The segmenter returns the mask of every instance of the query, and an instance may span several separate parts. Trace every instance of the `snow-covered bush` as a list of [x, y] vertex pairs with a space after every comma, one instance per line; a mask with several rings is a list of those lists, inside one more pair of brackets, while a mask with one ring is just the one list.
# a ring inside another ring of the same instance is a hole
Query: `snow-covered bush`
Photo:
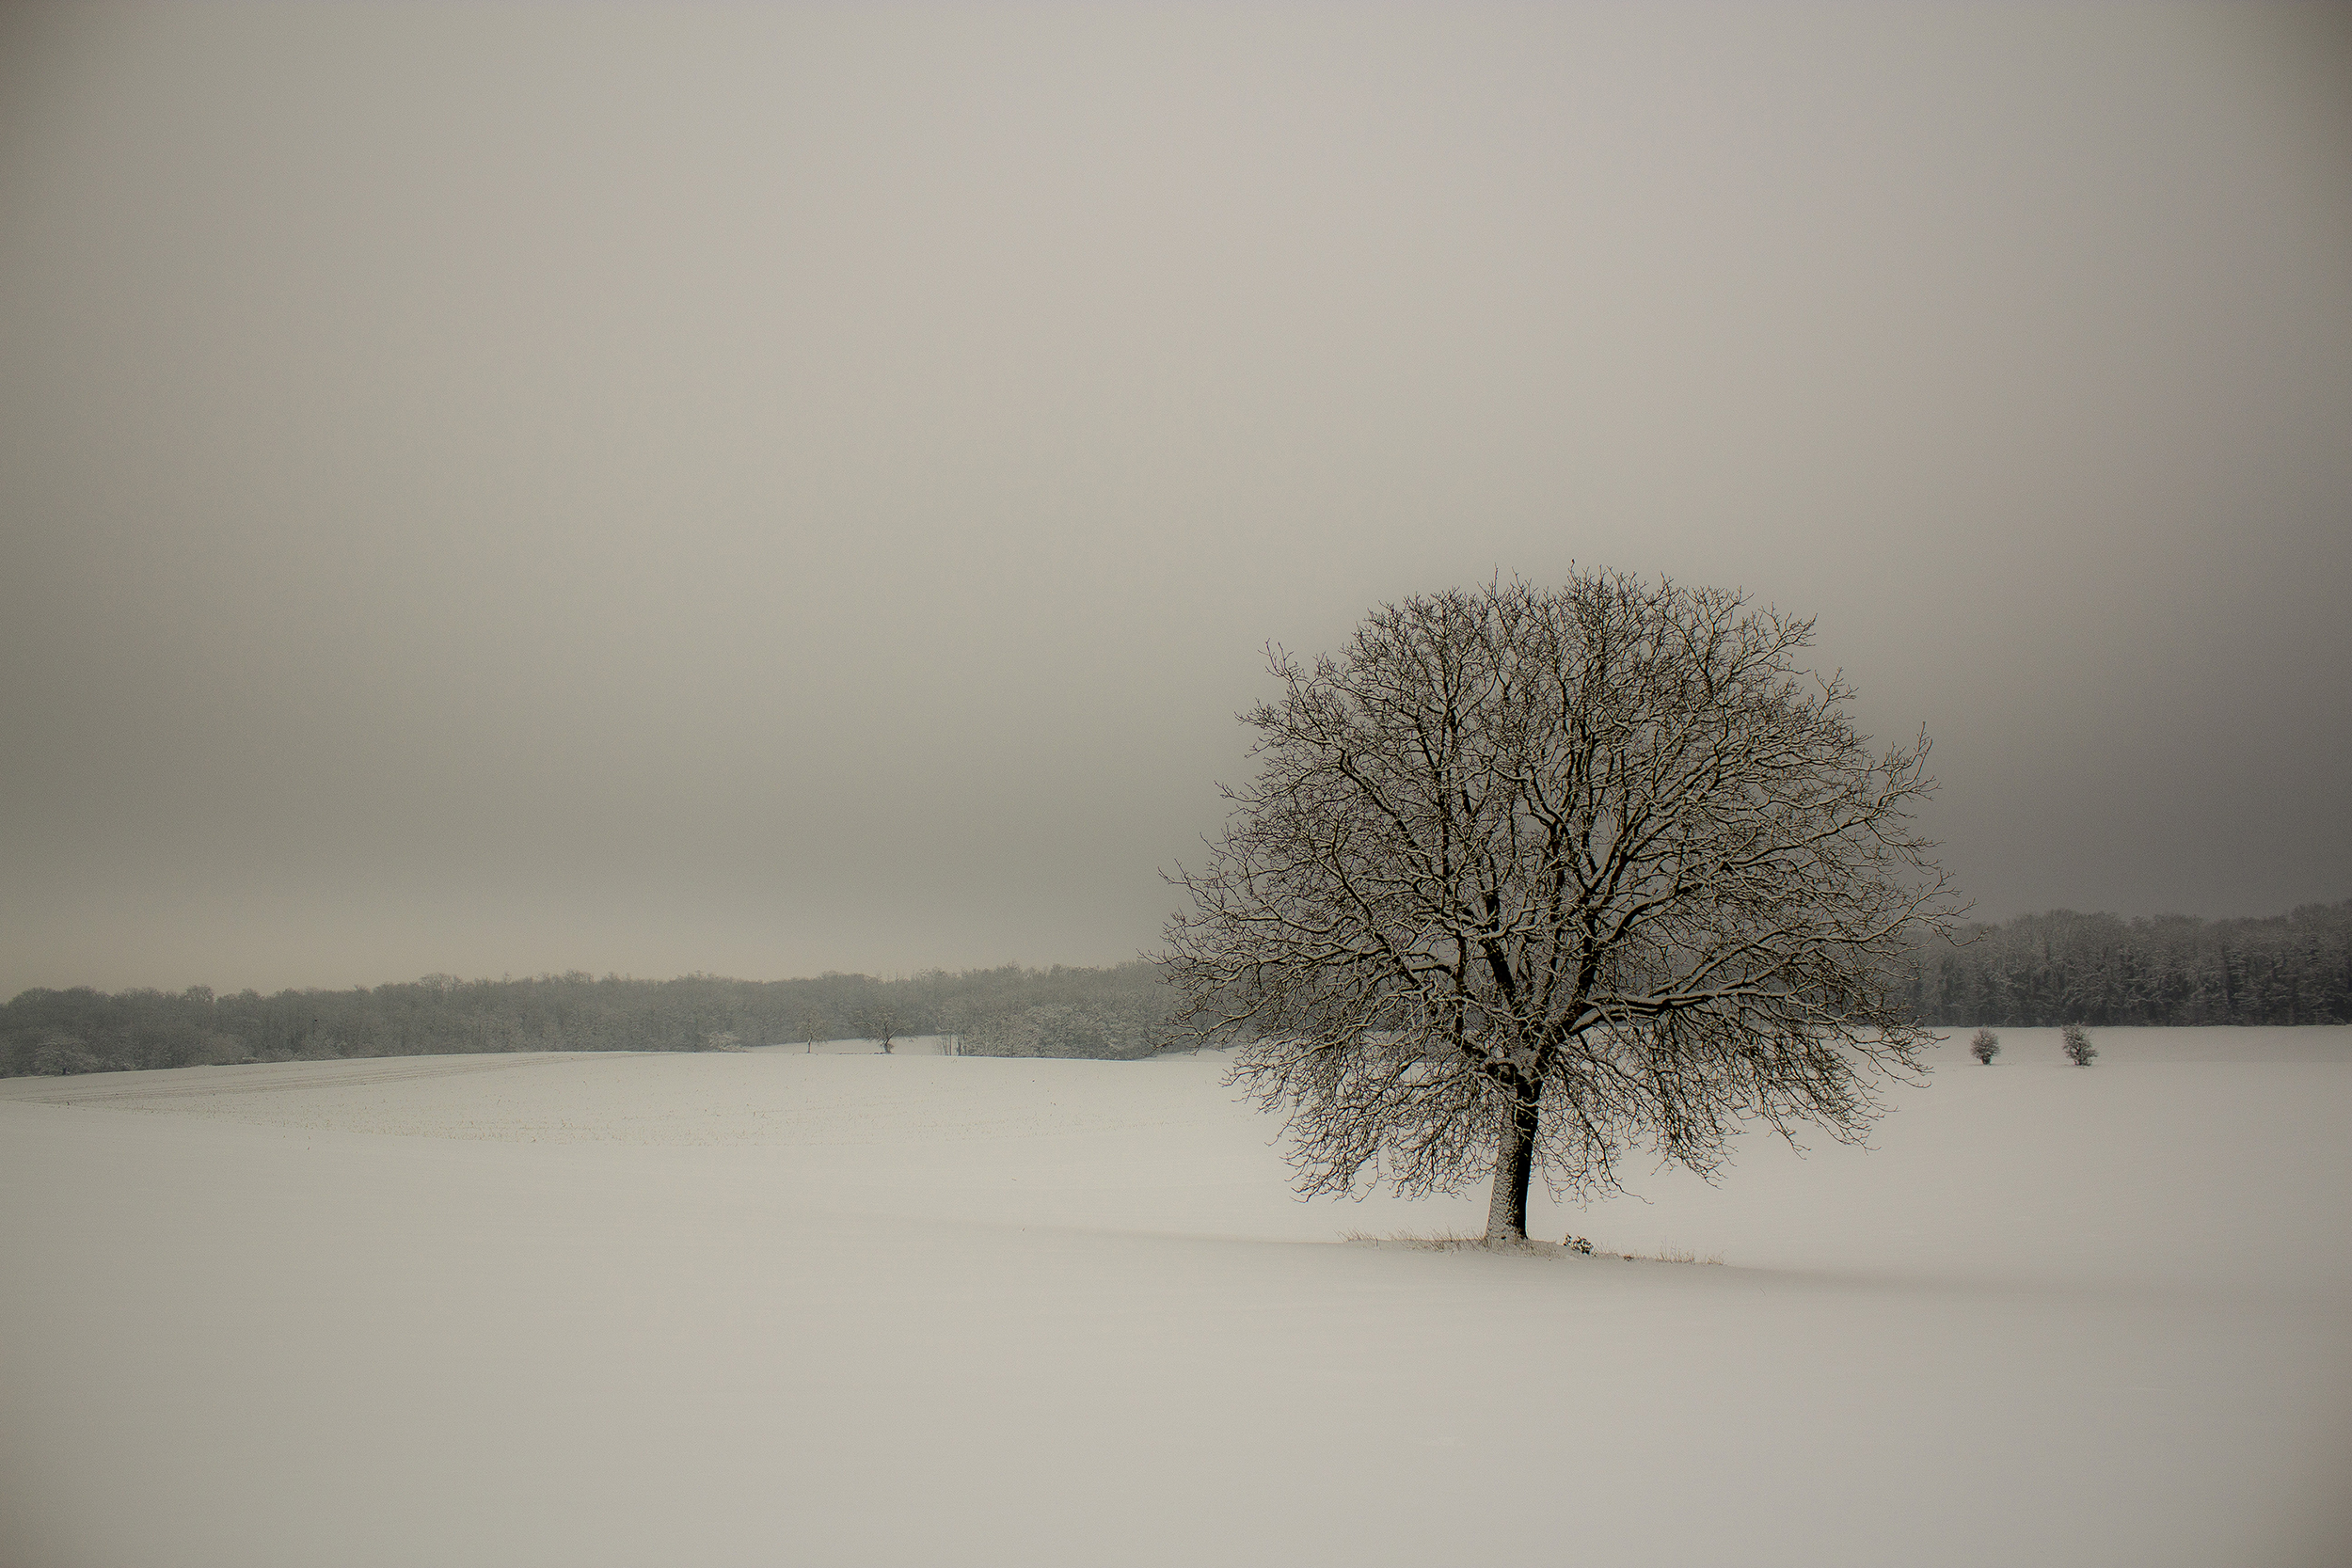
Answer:
[[2000, 1046], [1997, 1035], [1988, 1029], [1979, 1029], [1970, 1043], [1970, 1053], [1981, 1064], [1990, 1066], [1999, 1052]]
[[2061, 1029], [2061, 1050], [2071, 1063], [2079, 1068], [2088, 1068], [2098, 1053], [2081, 1024], [2077, 1022], [2068, 1022]]
[[1148, 1055], [1165, 1032], [1158, 1020], [1142, 1010], [1104, 1005], [1046, 1003], [974, 1020], [963, 1035], [963, 1054], [980, 1055], [1122, 1059]]
[[31, 1074], [47, 1076], [69, 1075], [105, 1070], [109, 1066], [86, 1049], [83, 1041], [73, 1036], [58, 1034], [45, 1038], [32, 1053], [28, 1067]]

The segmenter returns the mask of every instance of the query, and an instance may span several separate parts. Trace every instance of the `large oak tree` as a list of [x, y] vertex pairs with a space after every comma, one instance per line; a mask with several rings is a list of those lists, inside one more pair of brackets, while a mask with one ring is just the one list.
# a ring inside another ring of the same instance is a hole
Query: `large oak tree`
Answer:
[[1373, 612], [1343, 652], [1307, 663], [1269, 651], [1283, 695], [1248, 712], [1259, 767], [1202, 865], [1172, 874], [1194, 905], [1168, 927], [1166, 964], [1192, 1029], [1246, 1037], [1235, 1076], [1270, 1109], [1285, 1113], [1303, 1189], [1340, 1192], [1383, 1177], [1409, 1194], [1454, 1188], [1491, 1172], [1488, 1241], [1523, 1240], [1533, 1174], [1568, 1191], [1603, 1190], [1633, 1147], [1710, 1173], [1740, 1123], [1859, 1138], [1880, 1107], [1873, 1085], [1915, 1065], [1922, 1036], [1887, 979], [1909, 938], [1947, 918], [1950, 900], [1910, 815], [1928, 791], [1925, 739], [1875, 751], [1849, 719], [1850, 687], [1803, 667], [1812, 623], [1752, 607], [1743, 595], [1595, 571], [1549, 591], [1514, 582], [1412, 598]]

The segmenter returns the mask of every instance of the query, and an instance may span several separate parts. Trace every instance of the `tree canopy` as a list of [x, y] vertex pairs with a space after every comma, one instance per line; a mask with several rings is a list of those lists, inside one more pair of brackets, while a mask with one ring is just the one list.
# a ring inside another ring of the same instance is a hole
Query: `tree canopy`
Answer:
[[1638, 1143], [1701, 1172], [1713, 1171], [1741, 1121], [1859, 1138], [1877, 1111], [1876, 1077], [1913, 1067], [1923, 1036], [1891, 976], [1914, 932], [1948, 918], [1946, 884], [1910, 815], [1931, 789], [1924, 739], [1874, 751], [1846, 715], [1850, 686], [1800, 666], [1813, 626], [1725, 593], [1594, 571], [1549, 591], [1516, 582], [1412, 598], [1375, 610], [1342, 652], [1309, 662], [1268, 650], [1282, 694], [1242, 716], [1256, 731], [1257, 778], [1227, 792], [1232, 813], [1200, 867], [1172, 874], [1194, 904], [1168, 927], [1165, 961], [1188, 1028], [1249, 1036], [1234, 1072], [1267, 1108], [1285, 1113], [1303, 1188], [1337, 1192], [1382, 1177], [1413, 1193], [1494, 1175], [1489, 1240], [1523, 1239], [1531, 1173], [1570, 1189], [1607, 1188], [1622, 1153]]

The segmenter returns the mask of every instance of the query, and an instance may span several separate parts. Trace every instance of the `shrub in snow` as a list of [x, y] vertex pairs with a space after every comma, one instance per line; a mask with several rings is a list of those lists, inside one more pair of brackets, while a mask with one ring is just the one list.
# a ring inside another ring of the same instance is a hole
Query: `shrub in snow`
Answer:
[[2087, 1068], [2098, 1054], [2087, 1033], [2078, 1022], [2069, 1022], [2061, 1029], [2061, 1050], [2069, 1061], [2078, 1068]]
[[964, 1054], [1002, 1056], [1123, 1059], [1149, 1055], [1161, 1041], [1160, 1025], [1142, 1008], [1121, 1006], [1116, 1001], [1106, 1004], [1042, 1003], [975, 1019], [964, 1042]]
[[2000, 1049], [1998, 1037], [1990, 1030], [1980, 1028], [1973, 1037], [1970, 1046], [1971, 1054], [1983, 1065], [1991, 1065]]
[[106, 1070], [108, 1065], [87, 1050], [82, 1040], [71, 1035], [56, 1034], [44, 1038], [32, 1053], [28, 1070], [35, 1075], [56, 1076]]
[[1568, 1236], [1563, 1245], [1568, 1250], [1590, 1257], [1594, 1250], [1593, 1244], [1588, 1239], [1578, 1236]]

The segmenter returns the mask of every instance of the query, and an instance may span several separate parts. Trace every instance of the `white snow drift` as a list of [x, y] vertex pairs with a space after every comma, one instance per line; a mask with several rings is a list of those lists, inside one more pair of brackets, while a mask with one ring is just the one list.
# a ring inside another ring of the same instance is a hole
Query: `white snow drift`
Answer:
[[[2099, 1031], [2096, 1068], [2061, 1066], [2054, 1031], [2006, 1030], [2000, 1066], [1979, 1068], [1955, 1042], [1865, 1150], [1750, 1143], [1721, 1186], [1637, 1171], [1634, 1196], [1538, 1214], [1539, 1231], [1591, 1236], [1597, 1254], [1521, 1257], [1333, 1243], [1343, 1234], [1476, 1229], [1484, 1200], [1296, 1202], [1269, 1121], [1233, 1100], [1213, 1057], [1126, 1064], [836, 1054], [539, 1055], [286, 1064], [0, 1084], [0, 1562], [32, 1568], [230, 1565], [960, 1563], [2334, 1564], [2352, 1555], [2352, 1029]], [[1723, 1268], [1647, 1260], [1687, 1251]]]

